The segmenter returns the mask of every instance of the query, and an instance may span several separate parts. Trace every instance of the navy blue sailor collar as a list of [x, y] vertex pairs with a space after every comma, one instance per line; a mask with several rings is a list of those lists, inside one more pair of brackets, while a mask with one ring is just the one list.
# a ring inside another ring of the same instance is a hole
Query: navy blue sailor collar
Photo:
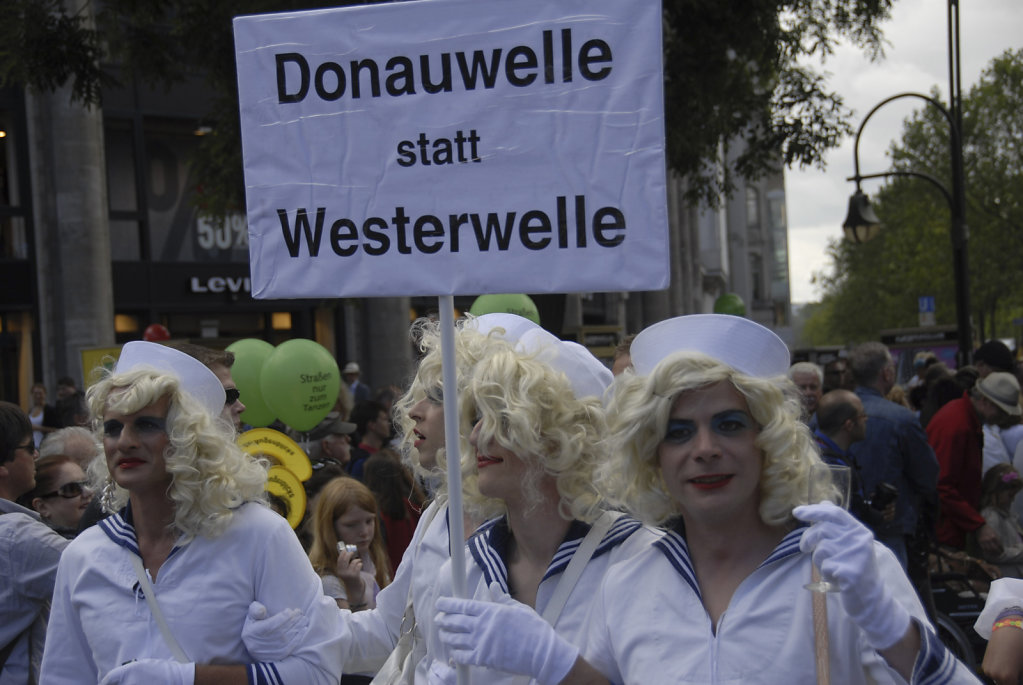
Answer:
[[[658, 539], [653, 544], [668, 560], [679, 574], [690, 586], [695, 594], [702, 598], [688, 550], [688, 546], [686, 541], [684, 523], [681, 517], [677, 517], [666, 525], [665, 535]], [[759, 564], [758, 569], [781, 560], [800, 553], [799, 545], [803, 533], [809, 527], [803, 523], [787, 533], [767, 558]]]
[[[482, 571], [487, 585], [497, 581], [505, 593], [510, 594], [507, 578], [507, 554], [512, 534], [504, 516], [483, 523], [467, 542], [472, 557]], [[573, 519], [563, 540], [546, 571], [541, 582], [564, 571], [592, 525]], [[623, 514], [618, 517], [602, 538], [591, 558], [595, 558], [613, 549], [642, 527], [639, 521]]]
[[[130, 501], [120, 511], [105, 518], [97, 523], [110, 540], [128, 550], [137, 556], [141, 557], [138, 545], [137, 537], [133, 522], [133, 518]], [[174, 546], [168, 556], [169, 558], [179, 551], [182, 546], [180, 540]]]

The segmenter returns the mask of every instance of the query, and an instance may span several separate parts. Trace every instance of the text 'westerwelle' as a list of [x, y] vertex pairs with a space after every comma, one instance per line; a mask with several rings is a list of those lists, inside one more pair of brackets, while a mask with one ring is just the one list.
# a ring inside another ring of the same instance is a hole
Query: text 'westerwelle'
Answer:
[[404, 207], [396, 207], [391, 218], [371, 217], [357, 223], [349, 218], [330, 218], [325, 207], [317, 208], [311, 221], [309, 211], [303, 207], [292, 214], [284, 209], [277, 210], [287, 251], [293, 259], [302, 256], [318, 257], [324, 244], [338, 257], [351, 257], [361, 251], [368, 255], [379, 256], [392, 252], [399, 254], [432, 254], [444, 251], [457, 254], [466, 241], [478, 252], [507, 251], [516, 243], [529, 250], [535, 251], [550, 248], [586, 248], [590, 237], [595, 245], [606, 248], [619, 246], [625, 239], [626, 222], [623, 213], [615, 207], [601, 207], [588, 216], [584, 195], [573, 198], [571, 209], [565, 196], [556, 197], [552, 214], [536, 208], [520, 212], [459, 213], [441, 217], [428, 214], [415, 217], [408, 215]]

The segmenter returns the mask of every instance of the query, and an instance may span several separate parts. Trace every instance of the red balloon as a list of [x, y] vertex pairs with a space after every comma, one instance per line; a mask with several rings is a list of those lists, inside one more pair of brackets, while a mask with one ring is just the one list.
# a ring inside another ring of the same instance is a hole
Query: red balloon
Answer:
[[154, 342], [169, 340], [171, 337], [170, 331], [164, 326], [158, 323], [148, 325], [144, 332], [143, 338], [145, 341]]

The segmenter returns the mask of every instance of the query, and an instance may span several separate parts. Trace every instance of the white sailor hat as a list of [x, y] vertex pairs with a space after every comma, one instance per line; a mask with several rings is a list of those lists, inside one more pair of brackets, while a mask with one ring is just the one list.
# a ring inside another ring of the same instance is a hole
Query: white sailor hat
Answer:
[[544, 329], [538, 327], [524, 332], [516, 346], [517, 350], [526, 354], [535, 355], [536, 359], [554, 369], [562, 372], [567, 376], [576, 398], [596, 397], [602, 399], [605, 391], [614, 379], [611, 371], [585, 347], [575, 342], [561, 340]]
[[498, 337], [514, 345], [528, 331], [539, 329], [542, 330], [535, 322], [518, 315], [507, 313], [488, 313], [470, 319], [466, 325], [467, 328], [474, 329], [486, 336], [496, 329], [501, 329], [505, 332]]
[[115, 367], [115, 373], [122, 373], [144, 367], [149, 367], [161, 372], [171, 374], [179, 378], [182, 390], [190, 394], [213, 416], [219, 416], [225, 406], [226, 396], [223, 385], [216, 375], [203, 363], [185, 353], [158, 343], [143, 341], [134, 341], [124, 344]]
[[652, 325], [640, 332], [631, 343], [630, 354], [636, 374], [647, 375], [666, 357], [677, 352], [698, 352], [717, 360], [747, 375], [764, 378], [785, 375], [790, 365], [790, 353], [785, 343], [772, 331], [746, 318], [720, 314], [697, 314], [671, 318]]

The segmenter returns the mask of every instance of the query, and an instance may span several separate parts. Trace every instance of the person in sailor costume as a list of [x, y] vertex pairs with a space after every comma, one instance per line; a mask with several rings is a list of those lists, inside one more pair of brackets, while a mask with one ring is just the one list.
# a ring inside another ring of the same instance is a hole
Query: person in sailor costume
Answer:
[[[531, 623], [525, 658], [483, 632], [455, 634], [460, 643], [449, 658], [533, 675], [539, 683], [717, 684], [817, 682], [814, 595], [826, 606], [826, 616], [818, 612], [818, 634], [828, 636], [822, 654], [834, 683], [977, 683], [976, 677], [943, 646], [895, 557], [846, 511], [827, 501], [808, 503], [813, 466], [822, 462], [806, 427], [799, 422], [800, 408], [795, 388], [785, 376], [790, 360], [787, 348], [774, 333], [744, 318], [721, 315], [691, 315], [660, 322], [639, 333], [631, 348], [634, 369], [617, 378], [608, 407], [610, 450], [598, 481], [614, 501], [647, 523], [667, 527], [666, 534], [626, 560], [610, 565], [592, 597], [582, 643], [569, 641], [538, 623]], [[814, 564], [838, 590], [818, 594], [808, 589]], [[575, 658], [570, 670], [536, 669], [536, 663], [566, 663]], [[465, 608], [437, 602], [449, 621]]]
[[[451, 598], [450, 564], [441, 569], [436, 613], [428, 643], [432, 682], [454, 682], [453, 662], [472, 664], [468, 682], [491, 683], [558, 682], [576, 667], [587, 668], [577, 656], [584, 639], [590, 603], [609, 567], [648, 547], [659, 535], [633, 518], [608, 511], [594, 483], [598, 467], [606, 461], [606, 424], [602, 399], [613, 378], [609, 370], [586, 349], [541, 330], [529, 333], [514, 347], [491, 355], [475, 367], [468, 390], [480, 416], [470, 438], [476, 454], [478, 502], [467, 497], [467, 507], [495, 516], [469, 538], [466, 587], [470, 599]], [[569, 648], [562, 652], [532, 651], [537, 626], [558, 636]], [[475, 643], [488, 644], [513, 663], [497, 663], [473, 647]]]
[[[206, 366], [186, 354], [156, 343], [127, 342], [114, 369], [89, 389], [88, 399], [106, 455], [89, 468], [103, 493], [103, 506], [114, 514], [85, 531], [68, 546], [58, 568], [49, 628], [55, 638], [44, 652], [41, 681], [54, 685], [73, 683], [195, 685], [218, 684], [337, 683], [341, 673], [341, 643], [345, 636], [334, 601], [324, 596], [319, 581], [288, 522], [265, 506], [266, 465], [241, 451], [228, 424], [219, 419], [226, 397], [220, 380]], [[273, 635], [271, 642], [249, 634], [254, 622]]]

